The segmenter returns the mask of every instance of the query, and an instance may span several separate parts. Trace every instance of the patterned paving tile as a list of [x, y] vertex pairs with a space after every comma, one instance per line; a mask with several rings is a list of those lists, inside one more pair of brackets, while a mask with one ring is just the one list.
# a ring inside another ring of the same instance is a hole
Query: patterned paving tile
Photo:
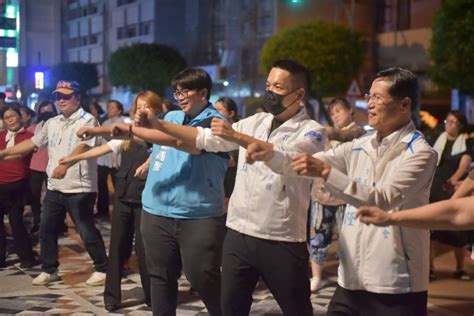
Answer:
[[[30, 281], [42, 272], [39, 266], [28, 269], [19, 269], [18, 264], [18, 258], [13, 254], [9, 254], [7, 261], [11, 264], [8, 268], [0, 269], [0, 315], [37, 315], [50, 314], [73, 315], [94, 315], [106, 313], [102, 297], [103, 287], [89, 287], [84, 282], [92, 272], [92, 263], [82, 243], [78, 242], [78, 238], [73, 229], [69, 229], [69, 233], [67, 237], [60, 238], [60, 268], [59, 273], [61, 279], [46, 286], [32, 286]], [[143, 303], [143, 296], [138, 272], [132, 272], [122, 279], [122, 309], [108, 315], [151, 315], [151, 309]], [[177, 315], [208, 315], [203, 303], [195, 292], [190, 291], [191, 287], [188, 281], [183, 277], [179, 281], [179, 290]], [[281, 315], [281, 311], [273, 297], [261, 281], [253, 294], [254, 302], [252, 306], [251, 315]], [[311, 297], [314, 311], [314, 315], [325, 315], [336, 285], [335, 269], [331, 270], [323, 288]], [[108, 244], [110, 233], [110, 222], [97, 222], [103, 234], [104, 241]], [[448, 312], [431, 304], [429, 316], [460, 315]], [[15, 284], [11, 286], [5, 284]]]

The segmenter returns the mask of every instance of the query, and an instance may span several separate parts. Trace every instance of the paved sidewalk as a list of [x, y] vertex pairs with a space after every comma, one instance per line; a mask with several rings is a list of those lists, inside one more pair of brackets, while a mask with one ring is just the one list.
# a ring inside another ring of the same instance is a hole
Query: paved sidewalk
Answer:
[[[8, 262], [16, 264], [0, 270], [0, 315], [44, 314], [91, 315], [108, 314], [103, 307], [102, 295], [103, 287], [91, 287], [84, 284], [87, 279], [93, 271], [91, 261], [74, 229], [70, 227], [68, 236], [60, 239], [60, 280], [46, 286], [32, 286], [30, 281], [40, 273], [39, 266], [25, 270], [20, 269], [15, 255], [9, 255]], [[443, 253], [435, 262], [438, 273], [438, 279], [431, 283], [429, 294], [429, 316], [447, 315], [451, 316], [462, 315], [472, 316], [474, 312], [474, 281], [461, 281], [450, 279], [454, 268], [454, 261], [452, 253]], [[144, 303], [138, 273], [131, 273], [123, 278], [122, 285], [123, 308], [113, 315], [151, 315], [151, 310]], [[335, 288], [337, 260], [333, 249], [330, 253], [325, 286], [316, 294], [311, 297], [315, 315], [325, 315], [327, 306]], [[183, 276], [179, 283], [179, 300], [178, 315], [207, 315], [205, 308], [198, 296], [190, 290], [189, 284]], [[251, 315], [281, 315], [280, 309], [269, 292], [261, 281], [254, 293], [254, 300]], [[110, 222], [98, 222], [107, 246], [110, 235]], [[466, 258], [468, 273], [474, 276], [474, 264]], [[131, 260], [132, 267], [136, 270], [136, 261]]]

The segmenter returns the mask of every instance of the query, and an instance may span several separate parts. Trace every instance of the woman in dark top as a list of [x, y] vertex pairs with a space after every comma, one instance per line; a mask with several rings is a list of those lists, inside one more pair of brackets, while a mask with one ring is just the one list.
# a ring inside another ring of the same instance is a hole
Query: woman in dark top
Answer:
[[[438, 154], [438, 166], [435, 174], [433, 180], [430, 197], [430, 203], [448, 199], [452, 196], [457, 185], [467, 174], [469, 170], [473, 155], [473, 140], [466, 135], [467, 121], [465, 115], [457, 111], [449, 111], [445, 121], [445, 131], [438, 138], [433, 146]], [[456, 260], [456, 268], [455, 277], [464, 280], [468, 280], [471, 278], [463, 271], [463, 264], [465, 252], [464, 246], [469, 243], [469, 232], [433, 231], [431, 239], [434, 241], [453, 246]], [[430, 274], [430, 279], [437, 278], [433, 272], [433, 266], [434, 252], [432, 247], [431, 255]]]
[[[142, 209], [141, 196], [145, 183], [144, 179], [147, 173], [149, 165], [149, 150], [145, 142], [134, 139], [131, 140], [112, 140], [105, 144], [78, 155], [72, 156], [62, 159], [60, 163], [74, 163], [80, 160], [95, 158], [107, 153], [121, 151], [122, 157], [121, 163], [116, 175], [115, 194], [114, 206], [112, 216], [112, 227], [109, 251], [109, 261], [107, 269], [104, 296], [105, 310], [114, 311], [121, 307], [121, 275], [124, 261], [128, 258], [135, 233], [135, 251], [138, 258], [138, 265], [146, 303], [149, 307], [151, 303], [149, 279], [140, 227]], [[148, 108], [156, 114], [163, 112], [160, 96], [150, 91], [145, 91], [138, 94], [130, 112], [132, 118], [137, 110]], [[110, 135], [110, 126], [92, 128], [82, 128], [76, 133], [82, 137], [89, 137]]]

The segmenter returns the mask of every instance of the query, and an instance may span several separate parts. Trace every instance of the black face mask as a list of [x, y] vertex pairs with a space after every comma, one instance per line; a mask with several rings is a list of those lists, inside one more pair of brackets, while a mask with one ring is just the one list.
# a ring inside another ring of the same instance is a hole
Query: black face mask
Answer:
[[50, 118], [51, 118], [55, 116], [55, 113], [47, 111], [47, 112], [40, 113], [37, 118], [37, 120], [38, 124], [39, 122], [46, 121]]
[[[283, 111], [287, 108], [282, 105], [283, 98], [291, 94], [296, 91], [296, 90], [287, 94], [283, 95], [278, 94], [269, 90], [266, 90], [265, 93], [265, 108], [267, 111], [275, 116], [278, 115], [283, 112]], [[296, 98], [293, 102], [288, 105], [289, 106], [293, 104], [298, 98]]]

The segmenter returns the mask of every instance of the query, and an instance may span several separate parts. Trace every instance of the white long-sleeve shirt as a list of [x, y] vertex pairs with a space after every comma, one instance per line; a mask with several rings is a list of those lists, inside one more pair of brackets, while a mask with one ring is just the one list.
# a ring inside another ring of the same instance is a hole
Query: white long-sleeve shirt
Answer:
[[[246, 149], [233, 142], [228, 141], [213, 135], [210, 129], [198, 128], [198, 134], [195, 147], [213, 152], [239, 150], [238, 166], [235, 187], [229, 203], [227, 222], [228, 227], [241, 233], [262, 239], [292, 242], [304, 242], [306, 238], [306, 230], [310, 191], [312, 180], [277, 173], [271, 170], [264, 162], [246, 163]], [[285, 151], [287, 156], [297, 152], [304, 152], [312, 154], [323, 150], [326, 140], [324, 128], [318, 123], [310, 119], [302, 110], [270, 133], [273, 116], [268, 113], [259, 113], [233, 124], [233, 129], [237, 131], [251, 136], [257, 139], [273, 143], [275, 149]]]
[[411, 121], [406, 126], [386, 137], [379, 143], [374, 133], [315, 156], [332, 165], [332, 169], [326, 182], [326, 188], [333, 194], [349, 203], [347, 207], [339, 239], [340, 260], [338, 284], [348, 290], [366, 290], [371, 292], [391, 294], [426, 291], [428, 287], [429, 257], [429, 231], [396, 226], [378, 227], [364, 224], [354, 218], [356, 208], [365, 205], [374, 205], [388, 211], [397, 211], [420, 206], [428, 203], [432, 178], [435, 172], [437, 157], [436, 153], [415, 128]]

